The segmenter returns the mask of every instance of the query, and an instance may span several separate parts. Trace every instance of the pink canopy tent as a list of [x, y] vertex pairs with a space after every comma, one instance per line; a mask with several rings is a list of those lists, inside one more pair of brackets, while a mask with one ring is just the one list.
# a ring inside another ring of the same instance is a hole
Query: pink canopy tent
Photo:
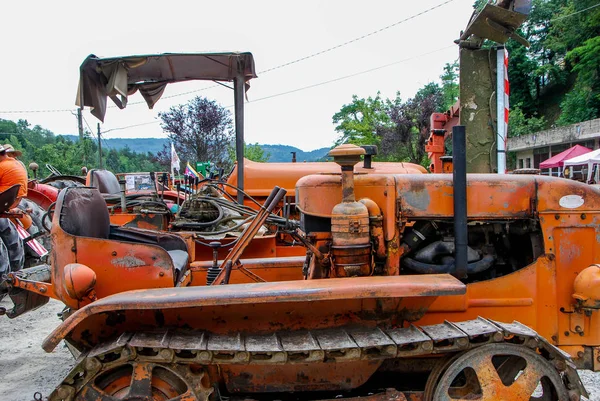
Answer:
[[576, 145], [540, 163], [539, 168], [542, 169], [561, 167], [564, 165], [564, 161], [590, 152], [593, 150], [580, 145]]

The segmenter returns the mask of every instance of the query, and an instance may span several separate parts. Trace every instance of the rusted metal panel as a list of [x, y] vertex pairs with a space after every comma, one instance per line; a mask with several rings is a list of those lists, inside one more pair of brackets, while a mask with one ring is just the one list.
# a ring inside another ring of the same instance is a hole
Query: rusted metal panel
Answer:
[[117, 310], [159, 310], [207, 306], [222, 306], [252, 304], [266, 304], [275, 305], [283, 303], [329, 301], [381, 299], [389, 298], [420, 297], [427, 300], [438, 295], [459, 295], [465, 293], [465, 285], [450, 275], [423, 275], [413, 276], [408, 275], [392, 277], [361, 277], [350, 279], [336, 279], [246, 284], [223, 286], [172, 288], [141, 290], [120, 293], [99, 300], [77, 311], [72, 315], [45, 340], [45, 349], [51, 349], [75, 327], [90, 315]]
[[381, 361], [359, 360], [341, 363], [322, 363], [324, 362], [279, 365], [275, 364], [258, 366], [248, 365], [221, 365], [220, 370], [228, 391], [234, 393], [288, 392], [293, 391], [316, 391], [351, 390], [365, 383], [381, 365]]
[[[536, 192], [535, 178], [529, 176], [468, 174], [467, 179], [467, 211], [469, 219], [506, 219], [529, 218], [533, 216], [532, 204], [531, 200], [535, 198]], [[420, 176], [396, 176], [396, 196], [398, 200], [401, 215], [405, 218], [453, 218], [453, 198], [454, 194], [452, 176], [448, 174], [433, 174]]]

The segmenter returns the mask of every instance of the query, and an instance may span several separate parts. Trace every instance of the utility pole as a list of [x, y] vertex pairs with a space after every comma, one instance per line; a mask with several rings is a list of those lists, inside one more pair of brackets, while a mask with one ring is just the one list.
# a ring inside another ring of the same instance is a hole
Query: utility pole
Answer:
[[80, 143], [83, 143], [83, 124], [82, 109], [80, 106], [77, 110], [78, 128], [79, 137]]
[[99, 155], [99, 168], [102, 169], [103, 169], [102, 158], [102, 153], [101, 136], [100, 123], [98, 123], [97, 126], [98, 143]]

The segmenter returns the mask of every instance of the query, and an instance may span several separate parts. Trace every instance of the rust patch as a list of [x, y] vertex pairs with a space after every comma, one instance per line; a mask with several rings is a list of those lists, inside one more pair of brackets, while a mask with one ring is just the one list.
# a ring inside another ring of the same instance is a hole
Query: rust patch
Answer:
[[419, 210], [427, 210], [431, 201], [429, 192], [425, 189], [418, 191], [407, 191], [403, 193], [401, 197], [404, 198], [405, 202], [412, 207]]
[[144, 261], [134, 256], [133, 252], [130, 252], [129, 254], [121, 258], [113, 258], [111, 262], [114, 266], [129, 268], [133, 268], [147, 265]]

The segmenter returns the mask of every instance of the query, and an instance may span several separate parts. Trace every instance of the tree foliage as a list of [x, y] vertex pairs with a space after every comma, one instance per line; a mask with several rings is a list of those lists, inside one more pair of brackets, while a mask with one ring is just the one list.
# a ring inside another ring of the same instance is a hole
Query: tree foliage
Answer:
[[[96, 141], [89, 132], [85, 133], [83, 140], [74, 142], [52, 132], [37, 125], [32, 127], [26, 120], [13, 121], [0, 119], [0, 142], [4, 144], [8, 143], [24, 153], [19, 159], [23, 161], [26, 166], [35, 161], [40, 167], [40, 176], [45, 177], [49, 172], [44, 168], [45, 164], [50, 164], [64, 174], [80, 175], [81, 167], [85, 166], [89, 169], [99, 167], [98, 155], [99, 151]], [[157, 171], [161, 169], [160, 165], [156, 162], [154, 155], [137, 153], [126, 147], [119, 150], [103, 148], [103, 167], [107, 168], [114, 172], [153, 171]]]
[[351, 103], [342, 106], [341, 110], [333, 115], [333, 123], [336, 124], [335, 130], [341, 134], [335, 145], [343, 143], [351, 143], [359, 145], [374, 144], [378, 144], [380, 140], [380, 135], [383, 128], [390, 122], [386, 110], [386, 104], [381, 98], [379, 92], [375, 97], [359, 98], [354, 94]]
[[[509, 77], [511, 84], [511, 104], [517, 104], [525, 119], [519, 120], [520, 116], [515, 117], [517, 122], [527, 119], [545, 117], [546, 127], [555, 123], [559, 125], [569, 124], [600, 117], [600, 7], [589, 8], [597, 4], [597, 0], [533, 0], [533, 8], [527, 20], [519, 30], [519, 34], [526, 38], [532, 45], [528, 48], [510, 39], [506, 46], [510, 54], [509, 63]], [[512, 117], [510, 123], [513, 127], [513, 132], [520, 132], [520, 127], [515, 127]]]
[[336, 144], [351, 143], [358, 145], [374, 144], [379, 146], [379, 160], [414, 162], [425, 165], [428, 163], [425, 152], [425, 143], [429, 135], [431, 113], [443, 111], [455, 103], [458, 97], [458, 84], [457, 63], [448, 63], [444, 68], [444, 72], [440, 77], [442, 85], [433, 82], [427, 84], [417, 92], [413, 98], [403, 101], [399, 92], [394, 99], [382, 99], [379, 92], [375, 97], [359, 98], [355, 95], [350, 103], [342, 106], [341, 110], [332, 117], [340, 136]]
[[[268, 162], [271, 155], [270, 152], [265, 151], [258, 143], [250, 144], [244, 143], [244, 157], [249, 160], [257, 162]], [[236, 151], [234, 146], [230, 146], [228, 149], [228, 153], [230, 162], [232, 164], [237, 160], [236, 155]]]
[[[193, 163], [209, 161], [217, 165], [224, 166], [229, 163], [228, 149], [231, 145], [235, 135], [232, 122], [231, 112], [214, 101], [198, 96], [187, 103], [171, 107], [169, 111], [158, 113], [162, 121], [161, 126], [174, 146], [181, 160]], [[170, 145], [166, 145], [164, 150], [158, 154], [161, 161], [170, 160]]]

